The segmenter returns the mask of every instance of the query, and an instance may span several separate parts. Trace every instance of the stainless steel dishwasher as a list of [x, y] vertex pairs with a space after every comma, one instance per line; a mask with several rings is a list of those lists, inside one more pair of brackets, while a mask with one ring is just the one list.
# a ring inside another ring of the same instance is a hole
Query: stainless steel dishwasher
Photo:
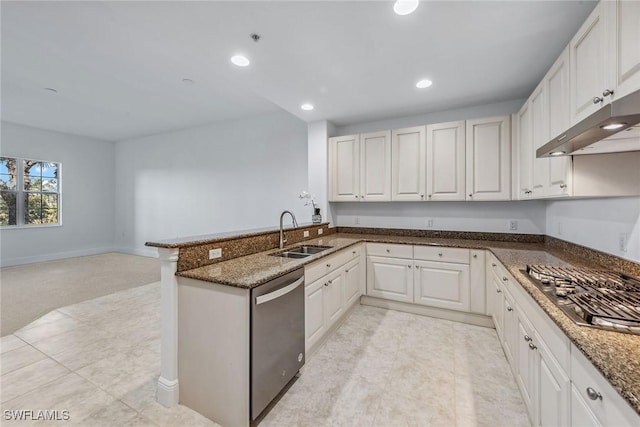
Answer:
[[305, 352], [304, 269], [300, 268], [270, 281], [251, 290], [251, 419], [255, 420], [268, 405], [296, 374], [304, 364]]

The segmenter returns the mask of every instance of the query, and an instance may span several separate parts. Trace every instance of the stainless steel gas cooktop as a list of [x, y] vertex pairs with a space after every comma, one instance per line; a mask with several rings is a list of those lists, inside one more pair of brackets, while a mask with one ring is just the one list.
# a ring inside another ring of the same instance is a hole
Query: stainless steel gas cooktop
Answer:
[[622, 332], [640, 334], [640, 280], [624, 274], [608, 271], [569, 267], [538, 265], [528, 265], [526, 271], [536, 286], [569, 317], [578, 324]]

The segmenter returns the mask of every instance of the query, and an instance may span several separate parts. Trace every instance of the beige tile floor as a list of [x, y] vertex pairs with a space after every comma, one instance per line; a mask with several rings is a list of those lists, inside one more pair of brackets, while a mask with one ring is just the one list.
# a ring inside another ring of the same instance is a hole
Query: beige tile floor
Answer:
[[[262, 421], [260, 426], [427, 426], [524, 426], [529, 424], [524, 407], [494, 330], [359, 305], [340, 328], [307, 363], [299, 378]], [[207, 426], [216, 424], [181, 405], [167, 410], [155, 401], [156, 381], [159, 374], [160, 304], [160, 286], [155, 283], [58, 309], [15, 333], [1, 338], [0, 347], [2, 425], [23, 425], [4, 419], [5, 410], [28, 409], [69, 410], [70, 422], [55, 422], [51, 425], [114, 426]]]

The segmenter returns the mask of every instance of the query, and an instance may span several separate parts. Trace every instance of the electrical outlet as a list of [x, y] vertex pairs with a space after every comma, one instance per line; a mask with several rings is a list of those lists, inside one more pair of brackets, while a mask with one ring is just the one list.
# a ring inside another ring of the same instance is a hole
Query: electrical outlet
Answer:
[[629, 237], [627, 233], [621, 233], [619, 237], [619, 249], [623, 252], [627, 252], [628, 248], [628, 241]]
[[509, 230], [512, 231], [516, 231], [518, 228], [518, 222], [515, 220], [510, 220], [509, 223]]
[[318, 235], [322, 235], [323, 234], [323, 230], [324, 229], [320, 228], [318, 230]]
[[209, 259], [214, 259], [222, 257], [222, 248], [219, 248], [215, 249], [209, 250]]
[[430, 219], [427, 219], [427, 228], [433, 228], [434, 224], [434, 220], [432, 218], [428, 218]]
[[307, 230], [308, 231], [303, 231], [303, 237], [309, 237], [309, 231]]

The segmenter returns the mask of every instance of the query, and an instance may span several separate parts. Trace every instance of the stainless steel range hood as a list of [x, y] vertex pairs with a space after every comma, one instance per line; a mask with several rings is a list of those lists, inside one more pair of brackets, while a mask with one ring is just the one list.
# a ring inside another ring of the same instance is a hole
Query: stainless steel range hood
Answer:
[[535, 151], [537, 158], [556, 156], [604, 153], [631, 151], [640, 151], [640, 90], [630, 94], [603, 107]]

